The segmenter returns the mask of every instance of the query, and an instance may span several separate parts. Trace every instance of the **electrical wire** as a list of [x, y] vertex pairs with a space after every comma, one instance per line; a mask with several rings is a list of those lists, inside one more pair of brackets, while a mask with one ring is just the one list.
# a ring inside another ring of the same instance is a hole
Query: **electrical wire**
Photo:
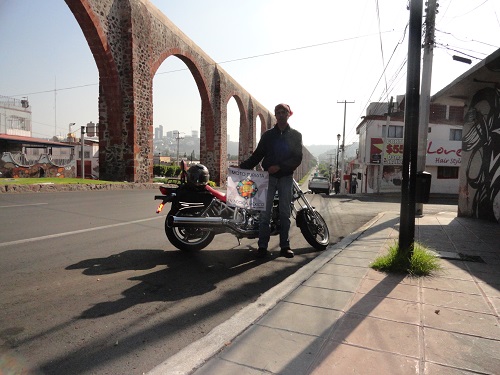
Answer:
[[[361, 117], [366, 110], [368, 106], [371, 102], [371, 99], [379, 84], [389, 66], [389, 65], [393, 58], [399, 46], [401, 46], [405, 40], [409, 24], [408, 22], [404, 30], [403, 35], [400, 41], [398, 41], [393, 51], [389, 60], [385, 66], [372, 92], [366, 101], [366, 103], [362, 109], [360, 113], [356, 118], [356, 121]], [[402, 63], [401, 63], [399, 68], [393, 77], [394, 77], [393, 82], [396, 82], [397, 78], [406, 64], [406, 57]], [[358, 123], [357, 122], [353, 125], [348, 128], [346, 139], [347, 139], [357, 127]], [[387, 95], [390, 91], [386, 85], [386, 89], [382, 93], [380, 97]]]
[[[385, 66], [385, 62], [383, 48], [382, 37], [380, 31], [380, 12], [378, 0], [375, 0], [376, 6], [377, 19], [378, 23], [379, 37], [379, 41], [381, 53], [382, 62], [382, 66]], [[387, 92], [387, 80], [385, 76], [384, 74], [384, 76], [384, 77], [386, 89]]]
[[[377, 35], [394, 32], [393, 30], [389, 30], [371, 34], [366, 34], [358, 36], [346, 38], [320, 43], [303, 46], [282, 50], [272, 52], [249, 56], [207, 64], [207, 65], [218, 65], [252, 59], [297, 51], [306, 49], [319, 47], [332, 44], [345, 42]], [[29, 93], [10, 95], [6, 96], [13, 97], [19, 97], [47, 93], [54, 93], [54, 92], [81, 88], [86, 87], [99, 85], [97, 83], [90, 84], [53, 89]], [[188, 70], [188, 68], [183, 68], [179, 69], [171, 70], [163, 72], [157, 72], [156, 75], [169, 74]]]
[[436, 47], [444, 48], [444, 49], [459, 53], [468, 57], [478, 60], [482, 60], [482, 59], [471, 55], [456, 49], [450, 47], [450, 46], [439, 43], [436, 43]]
[[449, 32], [444, 31], [439, 29], [435, 29], [435, 31], [445, 35], [448, 35], [459, 41], [467, 43], [473, 43], [471, 42], [482, 44], [488, 46], [488, 47], [499, 48], [499, 46], [497, 46], [484, 42], [473, 39], [468, 40], [466, 39], [462, 39], [453, 34]]
[[453, 19], [462, 17], [466, 15], [471, 13], [485, 4], [490, 0], [485, 0], [485, 1], [469, 11], [463, 14], [453, 17]]

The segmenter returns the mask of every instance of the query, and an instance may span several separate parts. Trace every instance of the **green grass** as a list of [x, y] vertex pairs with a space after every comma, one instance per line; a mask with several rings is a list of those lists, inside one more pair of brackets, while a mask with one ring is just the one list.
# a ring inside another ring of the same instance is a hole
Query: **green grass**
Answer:
[[97, 184], [124, 183], [122, 182], [111, 181], [97, 180], [76, 178], [66, 178], [48, 177], [46, 178], [0, 178], [0, 185], [22, 185], [45, 184]]
[[399, 251], [398, 242], [389, 247], [388, 254], [379, 257], [370, 265], [373, 269], [389, 273], [405, 273], [414, 276], [428, 276], [442, 269], [437, 256], [429, 249], [418, 243], [414, 243], [412, 256], [410, 257], [408, 253]]

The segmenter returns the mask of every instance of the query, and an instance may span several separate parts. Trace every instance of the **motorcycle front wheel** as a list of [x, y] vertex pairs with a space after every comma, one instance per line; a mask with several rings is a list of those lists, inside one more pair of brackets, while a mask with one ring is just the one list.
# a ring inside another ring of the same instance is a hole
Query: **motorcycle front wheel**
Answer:
[[167, 223], [169, 216], [189, 216], [198, 217], [199, 215], [197, 210], [184, 209], [186, 210], [170, 210], [165, 221], [165, 232], [168, 239], [172, 245], [181, 250], [186, 251], [197, 251], [202, 249], [209, 245], [213, 241], [215, 234], [208, 229], [197, 228], [193, 227], [169, 227]]
[[329, 229], [324, 219], [317, 211], [304, 208], [298, 212], [296, 220], [302, 234], [308, 243], [317, 250], [325, 250], [329, 244]]

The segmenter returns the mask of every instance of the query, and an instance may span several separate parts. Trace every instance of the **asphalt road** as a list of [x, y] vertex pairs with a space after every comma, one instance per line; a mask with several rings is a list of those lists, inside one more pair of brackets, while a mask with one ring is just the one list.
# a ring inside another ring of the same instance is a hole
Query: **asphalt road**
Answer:
[[[154, 190], [108, 191], [10, 194], [0, 194], [0, 331], [0, 374], [4, 365], [28, 369], [34, 374], [142, 374], [204, 335], [315, 257], [318, 253], [308, 245], [295, 225], [291, 231], [291, 243], [296, 255], [292, 260], [278, 257], [277, 237], [273, 237], [270, 244], [273, 255], [265, 260], [255, 260], [256, 240], [242, 240], [241, 244], [230, 234], [219, 235], [209, 247], [197, 253], [186, 253], [175, 249], [167, 241], [163, 228], [168, 206], [160, 216], [155, 214]], [[309, 195], [311, 203], [317, 207], [329, 225], [332, 243], [354, 231], [382, 211], [400, 211], [400, 206], [396, 199], [359, 196], [337, 196]], [[438, 204], [424, 205], [424, 211], [457, 211], [454, 200]]]

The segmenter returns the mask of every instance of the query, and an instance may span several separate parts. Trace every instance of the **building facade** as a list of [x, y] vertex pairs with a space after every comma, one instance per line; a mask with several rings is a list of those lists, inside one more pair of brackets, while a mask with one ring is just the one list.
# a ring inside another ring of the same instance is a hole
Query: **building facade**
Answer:
[[[387, 103], [371, 103], [367, 110], [367, 114], [358, 126], [356, 131], [359, 136], [359, 153], [357, 159], [350, 164], [349, 174], [357, 179], [358, 185], [357, 192], [376, 193], [401, 192], [404, 142], [404, 97], [400, 96], [392, 108], [388, 109]], [[450, 106], [431, 103], [427, 138], [426, 159], [425, 171], [431, 174], [431, 193], [444, 194], [458, 194], [459, 184], [459, 170], [461, 163], [462, 133], [464, 110], [464, 106]]]
[[474, 66], [436, 94], [431, 97], [431, 102], [436, 104], [459, 105], [467, 109], [463, 122], [461, 160], [461, 166], [459, 174], [459, 188], [458, 211], [459, 216], [476, 218], [500, 223], [500, 79], [500, 49], [499, 49]]
[[12, 98], [0, 95], [0, 134], [4, 134], [20, 136], [31, 136], [31, 108], [28, 99], [20, 99]]

